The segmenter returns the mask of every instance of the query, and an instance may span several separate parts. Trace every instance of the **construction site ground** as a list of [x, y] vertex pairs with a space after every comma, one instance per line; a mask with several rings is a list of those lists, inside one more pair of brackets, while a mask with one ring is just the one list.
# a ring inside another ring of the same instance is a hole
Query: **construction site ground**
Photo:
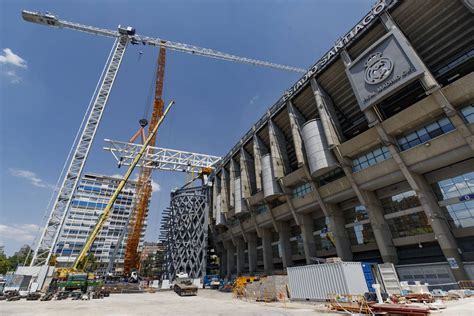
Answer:
[[[329, 315], [340, 315], [342, 314], [324, 311], [324, 306], [318, 303], [302, 302], [276, 302], [272, 303], [252, 302], [233, 298], [231, 293], [223, 293], [213, 290], [200, 290], [198, 296], [188, 297], [180, 297], [171, 291], [159, 291], [155, 293], [127, 294], [114, 294], [107, 298], [98, 300], [80, 301], [63, 300], [59, 301], [28, 301], [24, 300], [8, 302], [0, 301], [0, 315], [65, 315], [69, 316], [82, 315], [205, 315]], [[433, 312], [433, 315], [453, 315], [470, 316], [474, 315], [474, 298], [448, 302], [448, 309], [438, 312]]]

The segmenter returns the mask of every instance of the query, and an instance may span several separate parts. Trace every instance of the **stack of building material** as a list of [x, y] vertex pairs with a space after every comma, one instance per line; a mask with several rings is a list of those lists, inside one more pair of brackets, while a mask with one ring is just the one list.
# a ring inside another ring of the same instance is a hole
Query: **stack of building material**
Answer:
[[284, 275], [271, 275], [273, 276], [268, 276], [252, 283], [246, 285], [246, 297], [260, 301], [275, 301], [279, 300], [282, 301], [287, 299], [287, 291], [288, 277]]

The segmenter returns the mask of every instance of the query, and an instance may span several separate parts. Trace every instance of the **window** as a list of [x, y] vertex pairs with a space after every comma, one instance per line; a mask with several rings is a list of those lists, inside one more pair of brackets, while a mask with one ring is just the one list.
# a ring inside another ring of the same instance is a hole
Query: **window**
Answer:
[[424, 126], [417, 130], [410, 133], [404, 135], [398, 138], [398, 142], [402, 151], [404, 151], [408, 149], [428, 141], [434, 138], [450, 131], [454, 129], [454, 127], [448, 118], [444, 117]]
[[474, 123], [474, 105], [471, 104], [461, 109], [461, 112], [464, 117], [466, 121], [466, 122], [470, 123]]
[[266, 204], [262, 204], [258, 205], [255, 209], [255, 212], [259, 214], [262, 213], [267, 212], [268, 210], [268, 208]]
[[442, 180], [435, 184], [434, 188], [440, 200], [444, 200], [465, 195], [474, 193], [474, 171], [473, 171], [458, 176]]
[[387, 159], [391, 157], [388, 147], [382, 146], [375, 149], [357, 157], [357, 158], [352, 159], [353, 172], [359, 171], [369, 167]]
[[346, 224], [348, 224], [358, 222], [367, 219], [369, 219], [368, 214], [365, 207], [361, 205], [359, 205], [348, 209], [344, 210], [344, 219]]
[[395, 213], [396, 212], [420, 206], [421, 205], [415, 191], [408, 191], [392, 196], [393, 197], [384, 198], [380, 200], [385, 214]]
[[391, 233], [394, 238], [402, 237], [413, 236], [421, 234], [432, 233], [432, 228], [425, 213], [422, 211], [415, 213], [394, 218], [387, 220]]
[[375, 239], [372, 228], [370, 223], [366, 223], [368, 224], [358, 224], [351, 227], [346, 228], [352, 246], [353, 245], [362, 245], [364, 244], [375, 243]]
[[313, 189], [312, 185], [308, 182], [309, 183], [304, 183], [304, 184], [297, 187], [292, 191], [292, 197], [295, 198], [302, 197], [306, 195], [308, 193], [312, 191], [313, 191]]
[[322, 175], [315, 180], [317, 181], [319, 186], [322, 186], [334, 181], [345, 176], [345, 175], [342, 169], [341, 168], [337, 168], [335, 169]]
[[442, 208], [445, 213], [451, 228], [459, 228], [474, 227], [474, 200], [467, 201], [462, 201], [464, 202], [448, 205]]

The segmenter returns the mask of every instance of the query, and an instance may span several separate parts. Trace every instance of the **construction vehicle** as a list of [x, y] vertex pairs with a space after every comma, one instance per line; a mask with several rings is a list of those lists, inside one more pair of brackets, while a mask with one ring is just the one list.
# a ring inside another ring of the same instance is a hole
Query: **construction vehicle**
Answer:
[[198, 291], [198, 287], [197, 286], [193, 284], [193, 279], [189, 278], [188, 274], [186, 273], [181, 272], [176, 275], [176, 277], [173, 288], [174, 292], [178, 294], [180, 296], [193, 296], [197, 295]]
[[97, 289], [102, 287], [103, 283], [101, 280], [96, 280], [93, 273], [85, 273], [78, 271], [69, 271], [65, 269], [61, 269], [57, 278], [58, 279], [57, 286], [59, 290], [71, 292], [72, 291], [79, 290], [83, 293]]
[[219, 275], [205, 275], [203, 278], [203, 288], [219, 289], [219, 288], [223, 282], [219, 277]]
[[[65, 167], [61, 173], [58, 183], [58, 189], [53, 201], [50, 213], [44, 221], [44, 228], [34, 251], [31, 266], [49, 264], [52, 257], [70, 205], [72, 200], [73, 194], [81, 175], [104, 111], [127, 47], [130, 44], [153, 46], [210, 58], [259, 66], [299, 73], [306, 73], [305, 69], [272, 63], [233, 55], [191, 45], [138, 35], [132, 27], [118, 27], [118, 30], [110, 30], [63, 20], [50, 13], [42, 13], [23, 10], [21, 15], [25, 21], [56, 28], [63, 28], [111, 38], [115, 40], [101, 77], [98, 83], [94, 94], [76, 138], [71, 147], [70, 154], [66, 160]], [[138, 221], [134, 222], [134, 232], [140, 227], [140, 216], [135, 216]], [[131, 267], [135, 264], [131, 260], [137, 260], [129, 256], [127, 265]], [[135, 238], [128, 248], [134, 250]]]
[[88, 253], [102, 227], [103, 227], [111, 212], [115, 202], [135, 168], [138, 162], [145, 153], [153, 137], [155, 136], [158, 129], [166, 115], [174, 103], [175, 102], [171, 101], [163, 115], [157, 123], [144, 143], [142, 148], [136, 156], [111, 197], [104, 210], [87, 239], [83, 247], [74, 262], [71, 268], [58, 268], [56, 271], [56, 277], [58, 281], [57, 288], [69, 291], [80, 289], [84, 292], [91, 288], [96, 289], [103, 283], [99, 282], [94, 282], [95, 276], [90, 273], [85, 273], [81, 270], [84, 268]]

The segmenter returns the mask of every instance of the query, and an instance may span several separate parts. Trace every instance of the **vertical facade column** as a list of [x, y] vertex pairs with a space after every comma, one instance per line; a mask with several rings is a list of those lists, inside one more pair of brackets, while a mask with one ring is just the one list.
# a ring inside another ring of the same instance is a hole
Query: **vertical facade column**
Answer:
[[283, 268], [285, 268], [293, 266], [291, 247], [290, 239], [291, 235], [291, 231], [289, 223], [285, 222], [278, 222], [279, 230], [279, 248], [282, 260], [283, 266]]
[[247, 242], [248, 258], [249, 268], [249, 272], [252, 276], [257, 270], [257, 234], [253, 232], [246, 234]]
[[253, 143], [254, 159], [255, 169], [256, 187], [257, 191], [259, 191], [263, 190], [262, 173], [261, 159], [263, 155], [264, 155], [269, 152], [268, 151], [266, 147], [258, 136], [255, 134], [253, 138]]
[[393, 244], [391, 233], [388, 225], [385, 219], [383, 209], [378, 198], [375, 193], [371, 191], [359, 190], [360, 197], [359, 200], [362, 201], [367, 211], [371, 224], [375, 239], [383, 261], [398, 264], [398, 257], [395, 246]]
[[245, 241], [241, 238], [236, 238], [236, 254], [237, 252], [236, 261], [236, 269], [237, 275], [242, 275], [243, 272], [244, 274], [245, 267], [244, 269], [245, 263], [245, 252], [244, 254], [245, 246]]
[[224, 169], [226, 168], [222, 168], [221, 173], [221, 179], [220, 184], [221, 182], [221, 195], [220, 193], [221, 201], [221, 212], [225, 214], [228, 212], [229, 208], [229, 197], [228, 184], [229, 180], [228, 175], [229, 177], [227, 170]]
[[353, 261], [353, 255], [350, 242], [349, 237], [345, 228], [345, 223], [344, 219], [343, 212], [336, 204], [329, 203], [325, 203], [326, 212], [329, 222], [329, 230], [332, 234], [335, 242], [335, 246], [338, 257], [345, 261]]
[[437, 201], [437, 198], [428, 182], [426, 180], [424, 176], [416, 174], [413, 176], [418, 185], [419, 190], [416, 191], [422, 206], [428, 219], [430, 219], [431, 226], [440, 247], [445, 257], [456, 261], [458, 268], [452, 269], [451, 270], [456, 280], [459, 281], [470, 279], [465, 269], [462, 259], [458, 250], [459, 248], [456, 240], [449, 226], [444, 214]]
[[223, 278], [227, 277], [228, 273], [227, 260], [227, 249], [225, 249], [225, 245], [221, 253], [220, 254], [220, 276]]
[[315, 99], [319, 116], [324, 130], [329, 147], [332, 148], [340, 143], [344, 138], [343, 134], [336, 115], [334, 106], [329, 96], [322, 89], [314, 78], [311, 81], [311, 86]]
[[272, 160], [274, 174], [277, 179], [281, 178], [288, 174], [290, 169], [286, 140], [284, 135], [280, 128], [279, 128], [270, 118], [268, 122], [269, 130], [270, 149]]
[[233, 273], [234, 275], [236, 266], [235, 265], [235, 250], [236, 250], [234, 245], [232, 242], [228, 242], [226, 243], [227, 257], [227, 277], [230, 279]]
[[232, 158], [230, 159], [229, 178], [229, 207], [234, 209], [235, 205], [235, 184], [236, 174], [237, 172], [235, 160]]
[[273, 272], [274, 266], [273, 262], [272, 243], [272, 237], [271, 230], [268, 228], [261, 228], [262, 240], [263, 255], [264, 263], [264, 269], [266, 274], [270, 274]]
[[250, 197], [255, 190], [255, 168], [251, 157], [247, 151], [243, 148], [241, 148], [240, 153], [240, 163], [241, 177], [242, 197], [245, 199]]
[[299, 111], [291, 102], [291, 99], [287, 103], [287, 108], [289, 116], [291, 132], [297, 160], [299, 168], [300, 167], [307, 163], [306, 162], [305, 152], [304, 150], [303, 143], [301, 135], [301, 126], [305, 123], [305, 119]]
[[312, 218], [310, 214], [300, 215], [300, 227], [303, 243], [306, 263], [309, 264], [313, 263], [312, 257], [316, 257], [316, 246], [313, 235], [314, 227]]

